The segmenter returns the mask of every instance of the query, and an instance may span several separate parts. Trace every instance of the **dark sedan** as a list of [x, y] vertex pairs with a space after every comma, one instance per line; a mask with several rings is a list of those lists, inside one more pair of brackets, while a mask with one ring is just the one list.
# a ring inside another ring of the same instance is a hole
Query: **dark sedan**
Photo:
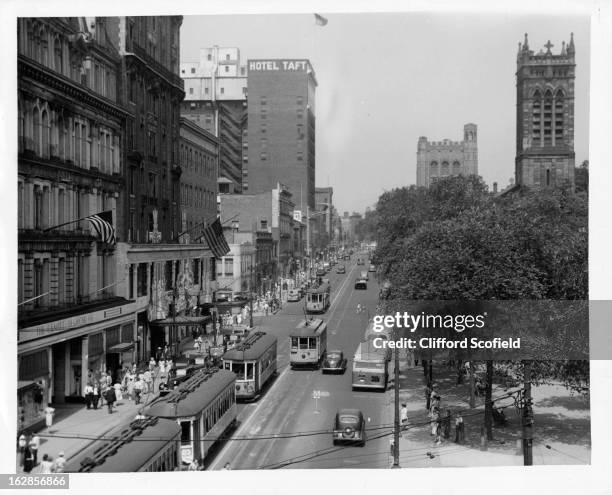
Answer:
[[355, 283], [354, 288], [358, 290], [367, 290], [367, 282], [365, 279], [359, 278], [357, 278]]
[[333, 429], [333, 444], [336, 445], [341, 442], [352, 443], [356, 443], [361, 447], [365, 446], [366, 440], [365, 430], [366, 430], [364, 417], [361, 411], [357, 409], [340, 409], [336, 414]]
[[347, 364], [347, 360], [344, 356], [342, 351], [338, 350], [333, 350], [327, 352], [322, 368], [322, 373], [341, 373], [343, 374], [346, 370]]
[[339, 265], [336, 270], [336, 273], [339, 274], [344, 274], [346, 273], [346, 269], [344, 265]]

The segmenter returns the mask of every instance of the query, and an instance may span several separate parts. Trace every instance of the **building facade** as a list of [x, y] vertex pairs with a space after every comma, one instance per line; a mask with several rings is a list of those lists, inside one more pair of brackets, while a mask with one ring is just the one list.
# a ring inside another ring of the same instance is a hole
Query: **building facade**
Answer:
[[249, 192], [256, 194], [267, 192], [276, 187], [279, 181], [286, 185], [289, 189], [297, 209], [305, 213], [307, 205], [313, 212], [315, 205], [315, 94], [317, 84], [312, 66], [308, 60], [248, 60], [248, 182]]
[[315, 192], [316, 212], [317, 216], [313, 222], [315, 226], [314, 231], [315, 233], [313, 243], [316, 249], [322, 249], [326, 248], [333, 238], [332, 220], [333, 204], [333, 187], [316, 187]]
[[89, 374], [132, 362], [135, 333], [133, 303], [122, 296], [117, 288], [117, 251], [114, 245], [101, 243], [84, 217], [111, 210], [114, 224], [120, 223], [124, 161], [124, 137], [128, 115], [123, 106], [119, 89], [120, 55], [107, 37], [107, 20], [103, 18], [18, 18], [18, 302], [18, 428], [23, 429], [39, 421], [47, 402], [61, 403], [81, 397]]
[[232, 291], [233, 294], [248, 291], [255, 286], [255, 273], [256, 249], [254, 245], [248, 242], [238, 243], [233, 243], [231, 234], [227, 237], [230, 249], [229, 253], [216, 261], [217, 282], [220, 290]]
[[575, 70], [575, 48], [572, 34], [568, 45], [564, 40], [559, 54], [553, 54], [551, 49], [554, 45], [549, 41], [537, 54], [530, 50], [526, 33], [524, 43], [519, 45], [517, 60], [516, 84], [517, 88], [517, 132], [515, 170], [516, 185], [539, 188], [544, 187], [557, 187], [574, 184], [575, 155], [574, 150], [574, 92]]
[[427, 137], [421, 136], [418, 141], [417, 160], [417, 186], [428, 187], [436, 180], [444, 177], [458, 175], [478, 175], [477, 125], [469, 123], [464, 126], [464, 134], [463, 141], [453, 141], [446, 139], [439, 141], [428, 141]]
[[212, 134], [204, 130], [186, 118], [180, 117], [180, 141], [179, 148], [181, 169], [180, 188], [181, 222], [181, 232], [179, 236], [179, 243], [189, 243], [191, 239], [199, 239], [205, 226], [213, 222], [217, 215], [217, 181], [218, 159], [218, 139]]
[[246, 142], [244, 138], [246, 131], [247, 82], [246, 67], [241, 64], [239, 48], [215, 47], [200, 49], [200, 59], [198, 63], [181, 63], [181, 76], [185, 85], [185, 99], [181, 105], [181, 115], [219, 138], [219, 160], [220, 164], [219, 175], [231, 181], [235, 192], [248, 191], [248, 171], [246, 167]]

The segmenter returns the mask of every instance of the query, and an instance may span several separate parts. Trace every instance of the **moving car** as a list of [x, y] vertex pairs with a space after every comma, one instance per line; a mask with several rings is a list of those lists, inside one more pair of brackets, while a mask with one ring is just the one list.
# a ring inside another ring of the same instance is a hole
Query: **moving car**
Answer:
[[354, 288], [360, 290], [367, 290], [367, 282], [366, 280], [362, 278], [358, 278], [355, 283]]
[[360, 258], [358, 258], [357, 263], [357, 265], [364, 265], [365, 263], [364, 259]]
[[369, 276], [367, 271], [363, 270], [362, 270], [360, 274], [360, 278], [361, 278], [367, 281], [369, 280]]
[[326, 271], [324, 268], [320, 267], [321, 268], [317, 268], [316, 272], [316, 276], [318, 277], [326, 275], [327, 272]]
[[347, 361], [343, 354], [343, 351], [339, 350], [332, 350], [328, 351], [324, 360], [322, 368], [322, 373], [333, 372], [333, 373], [338, 372], [343, 373], [346, 371]]
[[344, 260], [346, 260], [350, 261], [350, 255], [346, 254], [344, 256]]
[[299, 302], [302, 296], [300, 290], [296, 289], [293, 289], [288, 292], [287, 299], [288, 302]]
[[365, 424], [364, 416], [360, 410], [354, 409], [342, 408], [336, 414], [333, 429], [333, 444], [337, 445], [341, 442], [352, 443], [356, 443], [361, 447], [365, 446], [366, 441]]
[[343, 265], [339, 265], [336, 270], [336, 273], [339, 274], [345, 274], [346, 272], [345, 266]]
[[376, 265], [370, 264], [369, 266], [369, 270], [367, 271], [371, 272], [375, 272], [376, 271], [375, 266]]

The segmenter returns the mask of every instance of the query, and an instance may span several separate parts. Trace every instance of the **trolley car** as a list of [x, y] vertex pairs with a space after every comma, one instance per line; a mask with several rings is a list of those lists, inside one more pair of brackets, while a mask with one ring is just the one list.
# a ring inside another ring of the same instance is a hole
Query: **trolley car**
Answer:
[[309, 313], [324, 313], [329, 307], [331, 303], [330, 300], [330, 292], [331, 288], [329, 283], [323, 283], [314, 288], [309, 288], [306, 293], [306, 311]]
[[290, 334], [290, 362], [291, 368], [300, 367], [314, 367], [318, 369], [325, 358], [327, 347], [327, 323], [321, 319], [318, 318], [314, 319], [304, 319]]
[[250, 334], [247, 338], [225, 353], [222, 359], [224, 369], [235, 373], [237, 378], [235, 387], [237, 399], [253, 399], [259, 395], [267, 383], [275, 375], [277, 368], [277, 340], [275, 336], [258, 331]]
[[176, 421], [166, 419], [144, 418], [121, 424], [103, 436], [106, 438], [96, 441], [67, 463], [66, 472], [84, 473], [89, 472], [97, 473], [174, 471], [180, 464], [179, 456], [181, 428]]
[[180, 459], [183, 464], [190, 464], [194, 458], [202, 464], [209, 450], [224, 434], [234, 426], [237, 415], [235, 389], [236, 378], [233, 372], [216, 368], [212, 368], [205, 370], [200, 370], [166, 396], [158, 398], [145, 409], [144, 413], [148, 416], [175, 420], [180, 425]]

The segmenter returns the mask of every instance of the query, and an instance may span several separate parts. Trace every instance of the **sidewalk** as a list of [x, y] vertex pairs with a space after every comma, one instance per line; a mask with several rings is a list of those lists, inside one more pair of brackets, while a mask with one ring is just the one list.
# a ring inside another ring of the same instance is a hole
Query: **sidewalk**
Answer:
[[[37, 432], [41, 440], [38, 456], [38, 462], [40, 463], [44, 454], [48, 454], [55, 460], [61, 451], [67, 460], [76, 455], [90, 444], [93, 438], [101, 436], [120, 424], [136, 416], [138, 410], [143, 404], [138, 405], [124, 397], [122, 401], [116, 403], [113, 413], [109, 415], [107, 406], [100, 407], [96, 410], [92, 409], [87, 410], [84, 404], [65, 404], [54, 406], [56, 410], [53, 425]], [[16, 452], [16, 473], [23, 472], [19, 464], [19, 453]], [[40, 464], [33, 469], [32, 473], [40, 472]]]
[[[409, 368], [403, 358], [400, 364], [400, 403], [406, 403], [408, 410], [408, 428], [402, 434], [400, 440], [400, 466], [405, 467], [443, 467], [523, 465], [523, 453], [518, 447], [522, 433], [521, 420], [511, 397], [494, 402], [498, 406], [510, 406], [503, 408], [509, 424], [505, 426], [493, 426], [493, 440], [488, 442], [486, 450], [481, 446], [481, 428], [484, 423], [484, 398], [477, 396], [474, 410], [469, 407], [469, 383], [456, 384], [456, 371], [443, 365], [434, 365], [433, 375], [441, 400], [441, 410], [444, 416], [449, 408], [453, 415], [459, 411], [465, 423], [465, 442], [461, 445], [454, 443], [454, 418], [451, 422], [451, 436], [439, 445], [435, 445], [425, 404], [425, 384], [422, 366]], [[590, 463], [590, 412], [588, 399], [570, 394], [562, 385], [543, 385], [532, 387], [534, 418], [533, 465], [570, 465]], [[494, 383], [492, 394], [493, 399], [506, 395], [509, 391]]]

